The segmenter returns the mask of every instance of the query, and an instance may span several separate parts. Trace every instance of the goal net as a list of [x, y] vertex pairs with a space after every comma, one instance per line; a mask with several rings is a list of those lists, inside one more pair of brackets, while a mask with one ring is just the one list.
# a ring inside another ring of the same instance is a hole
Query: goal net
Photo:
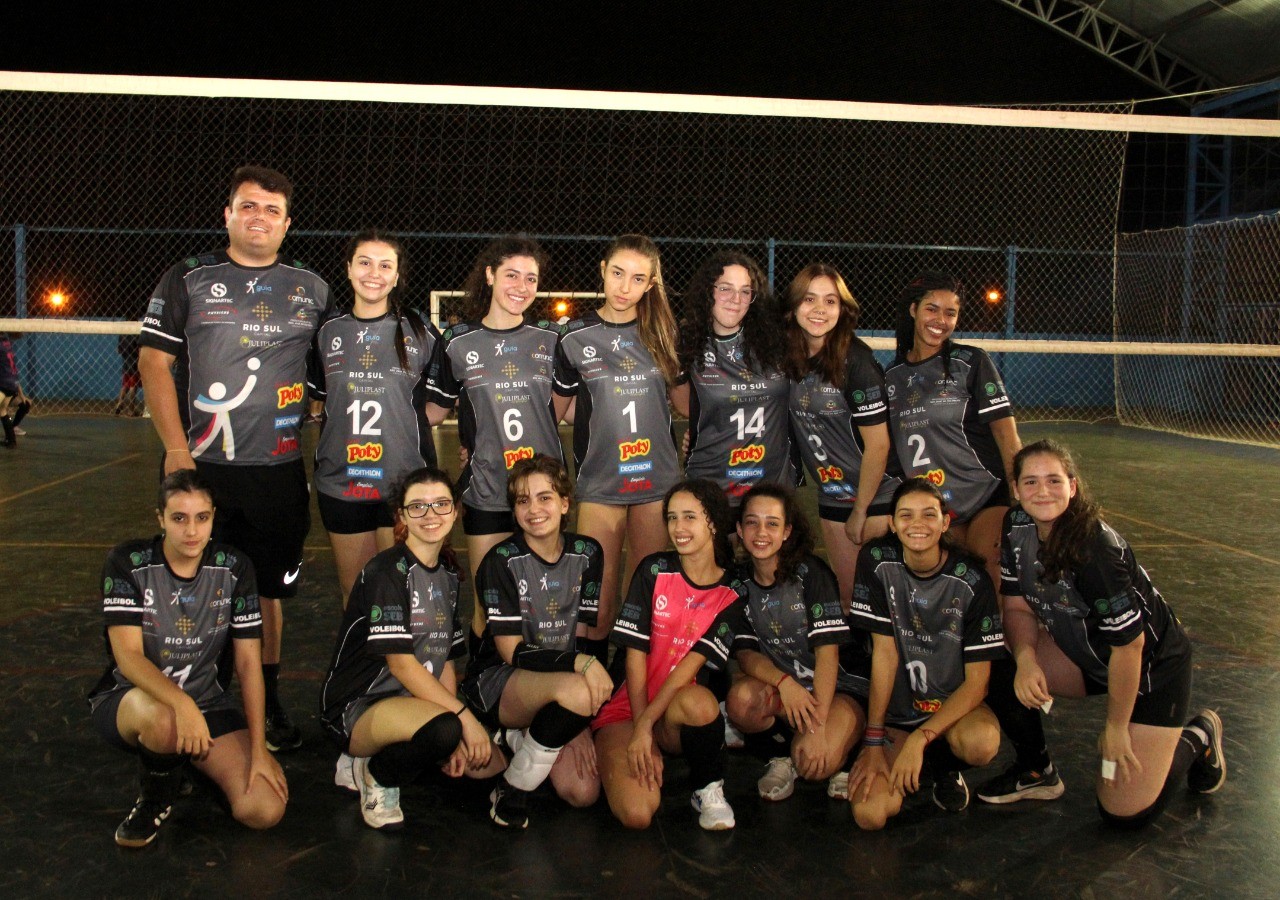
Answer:
[[[1069, 109], [993, 109], [533, 90], [0, 73], [0, 226], [13, 250], [0, 254], [0, 330], [27, 333], [13, 344], [24, 386], [41, 411], [110, 412], [120, 386], [117, 335], [132, 328], [162, 272], [178, 259], [226, 244], [221, 219], [231, 170], [251, 162], [287, 172], [297, 186], [285, 254], [308, 262], [331, 282], [340, 301], [349, 297], [342, 252], [349, 234], [374, 224], [405, 239], [409, 295], [424, 311], [456, 291], [479, 247], [494, 236], [521, 230], [539, 238], [550, 255], [545, 316], [560, 319], [550, 304], [567, 300], [568, 315], [580, 313], [599, 289], [600, 252], [614, 235], [634, 230], [652, 235], [663, 250], [663, 275], [674, 303], [699, 262], [715, 249], [741, 249], [760, 261], [779, 293], [802, 266], [820, 260], [838, 267], [863, 307], [860, 328], [879, 347], [891, 333], [898, 291], [923, 268], [948, 270], [966, 285], [960, 339], [1017, 342], [992, 345], [1022, 419], [1120, 420], [1235, 439], [1271, 441], [1276, 372], [1271, 357], [1205, 357], [1203, 376], [1178, 355], [1139, 360], [1102, 351], [1063, 352], [1062, 342], [1273, 344], [1277, 336], [1242, 310], [1274, 304], [1264, 286], [1228, 301], [1230, 329], [1206, 329], [1199, 288], [1192, 288], [1195, 327], [1165, 332], [1145, 321], [1144, 291], [1180, 297], [1206, 277], [1209, 240], [1120, 235], [1128, 151], [1133, 135], [1168, 135], [1174, 144], [1198, 134], [1238, 134], [1275, 142], [1278, 123], [1137, 115], [1128, 104]], [[1163, 414], [1187, 402], [1161, 394], [1168, 370], [1202, 380], [1190, 390], [1202, 405], [1217, 392], [1235, 405], [1177, 419]], [[1228, 252], [1222, 266], [1250, 266], [1247, 257]], [[1207, 261], [1187, 268], [1188, 252]], [[1130, 249], [1138, 238], [1158, 248]]]

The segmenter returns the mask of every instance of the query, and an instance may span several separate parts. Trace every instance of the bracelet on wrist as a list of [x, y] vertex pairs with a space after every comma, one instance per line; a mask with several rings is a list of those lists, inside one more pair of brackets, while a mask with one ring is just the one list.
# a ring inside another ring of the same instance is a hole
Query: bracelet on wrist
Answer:
[[793, 677], [788, 673], [783, 673], [782, 675], [774, 685], [774, 689], [780, 689], [781, 684], [786, 680]]
[[589, 656], [587, 661], [579, 672], [579, 674], [584, 675], [586, 671], [590, 668], [592, 664], [596, 662], [596, 656]]
[[926, 746], [938, 737], [938, 733], [928, 728], [920, 728], [919, 731], [925, 736]]
[[188, 447], [182, 447], [180, 448], [165, 448], [165, 453], [185, 453], [190, 454], [191, 452]]

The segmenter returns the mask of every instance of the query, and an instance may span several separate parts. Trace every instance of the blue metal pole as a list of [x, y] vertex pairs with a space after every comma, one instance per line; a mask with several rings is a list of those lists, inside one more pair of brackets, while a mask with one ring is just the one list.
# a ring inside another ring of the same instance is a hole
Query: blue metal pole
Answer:
[[773, 292], [775, 285], [775, 267], [776, 239], [770, 237], [767, 241], [767, 276], [770, 289]]
[[1012, 338], [1015, 332], [1016, 285], [1017, 269], [1017, 246], [1006, 246], [1006, 304], [1005, 327], [1004, 333], [1006, 338]]

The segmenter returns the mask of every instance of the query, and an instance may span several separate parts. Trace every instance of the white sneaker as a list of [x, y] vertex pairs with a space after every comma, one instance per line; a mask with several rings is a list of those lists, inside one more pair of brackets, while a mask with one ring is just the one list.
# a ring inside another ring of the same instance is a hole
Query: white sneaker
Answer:
[[728, 749], [742, 749], [745, 745], [745, 739], [743, 733], [731, 724], [726, 711], [725, 702], [719, 704], [721, 714], [725, 723], [725, 744]]
[[767, 766], [766, 773], [758, 780], [758, 787], [759, 795], [766, 800], [775, 802], [785, 800], [792, 795], [798, 774], [790, 757], [772, 757]]
[[690, 804], [699, 814], [699, 824], [702, 829], [715, 831], [732, 829], [735, 825], [733, 810], [725, 798], [723, 790], [723, 779], [711, 783], [693, 793]]
[[14, 426], [14, 434], [17, 436], [26, 436], [27, 434], [26, 430], [18, 426]]
[[399, 805], [399, 788], [384, 787], [378, 783], [368, 769], [368, 758], [354, 758], [352, 767], [354, 779], [359, 787], [361, 814], [366, 824], [375, 829], [382, 830], [397, 830], [403, 827], [403, 815]]
[[338, 788], [357, 793], [359, 789], [353, 770], [355, 759], [346, 753], [341, 753], [335, 766], [334, 783]]
[[831, 776], [827, 785], [827, 794], [829, 798], [840, 800], [848, 800], [849, 794], [849, 772], [840, 771]]

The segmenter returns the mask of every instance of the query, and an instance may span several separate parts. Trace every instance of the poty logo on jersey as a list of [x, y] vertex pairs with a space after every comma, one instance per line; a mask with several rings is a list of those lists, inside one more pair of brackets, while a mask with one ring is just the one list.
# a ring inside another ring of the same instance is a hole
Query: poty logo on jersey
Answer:
[[651, 447], [651, 441], [645, 437], [632, 442], [623, 442], [619, 444], [620, 461], [625, 461], [636, 456], [645, 456], [649, 454]]
[[348, 463], [353, 463], [367, 461], [376, 462], [380, 460], [383, 454], [383, 444], [374, 442], [368, 442], [361, 444], [347, 444], [347, 455]]
[[534, 455], [534, 448], [526, 446], [504, 451], [504, 460], [506, 469], [510, 470], [516, 462], [526, 459], [532, 459]]
[[466, 362], [470, 365], [474, 365], [478, 363], [480, 359], [478, 353], [474, 351], [471, 351], [466, 354]]
[[912, 704], [914, 709], [920, 712], [931, 714], [935, 713], [941, 708], [941, 702], [937, 700], [926, 700], [914, 699]]
[[210, 292], [214, 298], [221, 298], [225, 297], [227, 292], [226, 285], [223, 283], [216, 283], [211, 286]]
[[842, 481], [844, 477], [843, 468], [833, 465], [831, 466], [821, 466], [817, 467], [817, 474], [820, 482], [825, 483], [829, 481]]
[[945, 483], [946, 477], [943, 468], [928, 470], [925, 474], [925, 478], [934, 485], [940, 487]]
[[731, 451], [729, 462], [729, 466], [735, 466], [747, 463], [756, 463], [764, 460], [766, 453], [766, 448], [761, 444], [755, 444], [744, 447], [736, 448]]
[[277, 387], [278, 400], [277, 402], [278, 408], [283, 408], [296, 403], [302, 403], [304, 396], [304, 388], [301, 382], [290, 385]]

